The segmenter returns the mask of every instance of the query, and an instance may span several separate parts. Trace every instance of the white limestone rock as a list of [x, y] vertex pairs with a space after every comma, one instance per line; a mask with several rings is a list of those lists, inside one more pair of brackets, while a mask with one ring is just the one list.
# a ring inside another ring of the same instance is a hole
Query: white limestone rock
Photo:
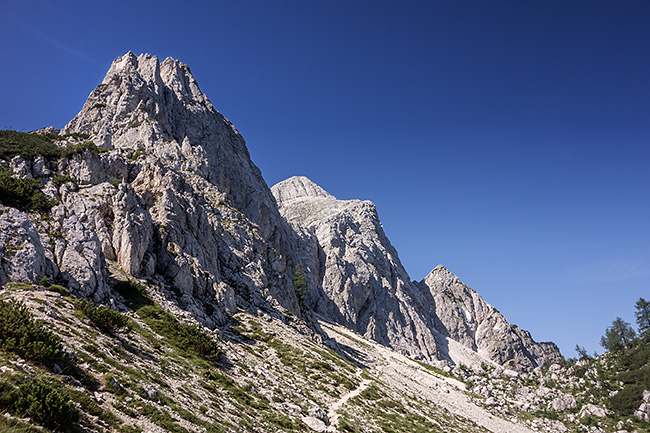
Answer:
[[32, 174], [34, 178], [46, 178], [52, 175], [52, 171], [47, 167], [47, 161], [43, 156], [39, 156], [34, 159], [32, 166]]
[[419, 295], [412, 285], [408, 275], [400, 263], [397, 253], [385, 235], [373, 203], [359, 200], [338, 200], [305, 177], [293, 177], [271, 187], [282, 214], [302, 236], [303, 244], [300, 255], [309, 283], [306, 299], [307, 304], [318, 314], [347, 326], [367, 337], [416, 358], [432, 361], [441, 359], [430, 318], [416, 310]]
[[[283, 307], [298, 313], [299, 307], [290, 276], [295, 264], [293, 247], [298, 238], [279, 214], [275, 201], [258, 169], [251, 161], [243, 139], [230, 122], [217, 112], [198, 86], [186, 65], [170, 58], [160, 63], [156, 56], [127, 54], [114, 62], [103, 81], [90, 95], [82, 110], [60, 133], [88, 133], [93, 143], [110, 151], [100, 155], [90, 151], [61, 160], [59, 170], [77, 179], [82, 187], [112, 182], [121, 184], [101, 213], [110, 236], [98, 235], [104, 257], [115, 260], [129, 274], [142, 277], [160, 276], [166, 281], [165, 286], [187, 309], [202, 310], [202, 303], [223, 302], [222, 311], [234, 311], [233, 302], [243, 305], [265, 305], [271, 296]], [[215, 323], [209, 318], [211, 309], [207, 307], [200, 321]], [[225, 318], [223, 314], [215, 312], [216, 317]]]
[[552, 401], [551, 405], [554, 410], [559, 413], [577, 408], [577, 403], [574, 396], [569, 394], [563, 394]]
[[419, 284], [423, 291], [428, 291], [433, 299], [434, 314], [438, 331], [461, 343], [496, 363], [518, 371], [529, 371], [548, 362], [555, 362], [561, 360], [561, 355], [554, 343], [538, 343], [533, 340], [530, 333], [510, 324], [502, 314], [487, 302], [476, 292], [464, 284], [446, 268], [440, 265], [435, 268]]
[[607, 411], [605, 408], [589, 403], [583, 406], [578, 415], [579, 418], [582, 419], [587, 417], [602, 418], [607, 417]]
[[43, 277], [54, 272], [54, 266], [47, 254], [40, 237], [37, 225], [40, 217], [34, 216], [34, 222], [30, 219], [30, 215], [15, 208], [0, 206], [0, 284], [10, 281], [21, 282], [36, 282]]
[[643, 401], [639, 407], [633, 414], [645, 422], [650, 422], [650, 391], [644, 390], [642, 396]]
[[436, 267], [421, 283], [413, 283], [401, 264], [396, 252], [385, 235], [373, 203], [359, 200], [338, 200], [305, 177], [296, 176], [279, 183], [271, 188], [282, 214], [302, 236], [302, 244], [299, 254], [304, 265], [310, 288], [307, 293], [307, 303], [316, 312], [329, 319], [348, 326], [369, 338], [420, 359], [451, 362], [453, 357], [450, 351], [451, 343], [448, 338], [460, 343], [486, 359], [513, 370], [526, 371], [550, 361], [557, 361], [562, 357], [553, 343], [535, 343], [529, 333], [509, 324], [503, 316], [444, 267]]
[[11, 159], [10, 163], [10, 167], [14, 174], [13, 176], [19, 178], [25, 178], [32, 179], [31, 161], [27, 160], [21, 156], [16, 156]]

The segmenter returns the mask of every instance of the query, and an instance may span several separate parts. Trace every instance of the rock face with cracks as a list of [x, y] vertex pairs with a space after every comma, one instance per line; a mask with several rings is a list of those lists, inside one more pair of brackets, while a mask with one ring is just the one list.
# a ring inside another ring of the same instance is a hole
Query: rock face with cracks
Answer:
[[480, 295], [460, 281], [460, 279], [443, 266], [436, 266], [419, 285], [422, 291], [430, 293], [434, 303], [437, 331], [459, 342], [498, 364], [519, 371], [527, 371], [545, 364], [557, 362], [562, 359], [558, 347], [553, 343], [535, 343], [529, 332], [510, 324], [498, 310], [486, 302]]
[[443, 266], [438, 266], [420, 283], [413, 283], [399, 260], [397, 253], [385, 235], [373, 202], [357, 200], [338, 200], [305, 177], [293, 177], [271, 187], [282, 214], [303, 237], [305, 246], [301, 252], [301, 260], [305, 265], [312, 289], [307, 293], [307, 304], [322, 316], [347, 326], [365, 336], [415, 358], [430, 361], [452, 361], [449, 351], [449, 338], [460, 343], [486, 359], [519, 371], [529, 370], [562, 357], [554, 343], [534, 343], [529, 333], [509, 324], [503, 316]]
[[[278, 211], [274, 199], [256, 166], [252, 163], [243, 138], [230, 122], [217, 112], [202, 92], [185, 64], [169, 58], [162, 62], [153, 56], [128, 54], [114, 61], [104, 80], [90, 95], [79, 114], [60, 133], [62, 146], [77, 144], [86, 137], [103, 152], [88, 150], [49, 162], [52, 171], [69, 176], [76, 181], [52, 187], [51, 195], [60, 202], [52, 208], [50, 220], [34, 224], [18, 210], [3, 215], [7, 227], [19, 226], [24, 237], [31, 238], [29, 266], [7, 265], [2, 267], [7, 279], [35, 281], [45, 275], [60, 278], [79, 295], [99, 301], [106, 301], [113, 296], [108, 268], [112, 261], [129, 275], [154, 281], [165, 293], [205, 323], [213, 326], [226, 320], [225, 314], [238, 305], [255, 308], [271, 304], [299, 312], [299, 307], [287, 269], [293, 269], [291, 245], [295, 236]], [[23, 177], [42, 176], [43, 167], [15, 163]], [[36, 234], [39, 224], [50, 237], [39, 244]], [[49, 262], [43, 244], [51, 243], [53, 256]], [[55, 270], [46, 271], [46, 264], [52, 262]], [[27, 249], [15, 257], [27, 257]]]
[[431, 320], [434, 316], [427, 316], [416, 309], [419, 296], [399, 260], [397, 253], [385, 235], [373, 203], [359, 200], [338, 200], [305, 177], [294, 177], [271, 187], [283, 216], [299, 231], [303, 232], [304, 243], [310, 244], [301, 258], [306, 264], [306, 272], [309, 276], [311, 289], [307, 294], [307, 304], [320, 315], [346, 325], [365, 336], [416, 358], [432, 361], [441, 359], [433, 331]]

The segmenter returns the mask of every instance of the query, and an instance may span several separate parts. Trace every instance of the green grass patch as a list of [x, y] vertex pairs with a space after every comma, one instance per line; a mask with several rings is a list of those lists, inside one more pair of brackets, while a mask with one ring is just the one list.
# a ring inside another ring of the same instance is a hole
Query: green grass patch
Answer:
[[194, 354], [205, 360], [212, 361], [216, 361], [222, 352], [214, 337], [197, 325], [181, 322], [177, 320], [174, 316], [166, 312], [159, 305], [145, 305], [137, 310], [137, 313], [144, 322], [155, 332], [164, 337], [165, 341], [184, 352]]
[[249, 384], [243, 387], [240, 386], [225, 374], [212, 369], [206, 371], [205, 376], [209, 383], [215, 383], [228, 392], [228, 394], [236, 400], [240, 404], [247, 407], [255, 409], [268, 410], [270, 407], [266, 398], [253, 390], [251, 385]]

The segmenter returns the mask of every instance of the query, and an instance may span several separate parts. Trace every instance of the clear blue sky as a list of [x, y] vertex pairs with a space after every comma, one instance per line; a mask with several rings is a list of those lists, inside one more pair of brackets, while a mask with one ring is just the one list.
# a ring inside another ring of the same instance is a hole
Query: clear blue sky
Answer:
[[215, 106], [240, 129], [269, 186], [293, 175], [306, 175], [337, 197], [374, 200], [387, 233], [413, 279], [419, 280], [438, 264], [444, 264], [506, 315], [509, 320], [532, 332], [535, 339], [556, 341], [568, 357], [577, 342], [593, 353], [606, 326], [617, 316], [634, 323], [634, 303], [640, 296], [650, 298], [650, 2], [646, 0], [524, 1], [268, 1], [60, 1], [4, 0], [0, 22], [0, 127], [30, 130], [49, 125], [61, 128], [79, 111], [91, 90], [100, 83], [112, 60], [130, 50], [177, 58], [190, 66], [201, 87]]

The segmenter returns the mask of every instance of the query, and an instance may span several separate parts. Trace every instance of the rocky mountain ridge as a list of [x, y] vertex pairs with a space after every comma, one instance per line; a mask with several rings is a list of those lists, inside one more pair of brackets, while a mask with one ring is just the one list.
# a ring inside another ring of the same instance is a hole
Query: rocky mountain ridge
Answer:
[[[88, 150], [55, 160], [15, 158], [10, 162], [15, 175], [42, 178], [48, 195], [59, 202], [50, 211], [51, 219], [37, 223], [16, 210], [0, 217], [6, 244], [25, 249], [0, 271], [1, 281], [35, 281], [44, 276], [62, 280], [77, 294], [100, 302], [115, 301], [108, 267], [112, 260], [131, 276], [147, 279], [203, 323], [213, 327], [227, 322], [227, 315], [238, 307], [289, 309], [309, 320], [311, 312], [349, 327], [374, 340], [413, 357], [442, 365], [455, 363], [448, 352], [446, 338], [455, 339], [490, 360], [522, 372], [561, 357], [553, 345], [539, 346], [528, 334], [517, 331], [498, 313], [493, 321], [482, 321], [492, 308], [459, 282], [449, 285], [433, 273], [420, 283], [413, 284], [386, 236], [373, 202], [337, 199], [305, 177], [293, 177], [269, 189], [250, 157], [243, 139], [231, 123], [216, 111], [199, 87], [185, 64], [169, 58], [161, 62], [154, 56], [128, 54], [114, 61], [102, 83], [92, 92], [80, 112], [54, 139], [57, 146], [78, 146], [85, 136], [97, 151]], [[305, 303], [301, 309], [291, 279], [296, 265], [305, 266], [308, 285]], [[50, 181], [56, 173], [75, 181], [56, 186]], [[22, 227], [18, 238], [8, 227]], [[442, 297], [452, 288], [454, 298]]]
[[[73, 180], [57, 187], [44, 177], [45, 189], [58, 203], [52, 207], [48, 221], [32, 222], [23, 214], [7, 213], [0, 224], [22, 225], [26, 229], [23, 237], [12, 236], [4, 242], [31, 252], [33, 263], [46, 263], [19, 275], [10, 269], [2, 280], [34, 281], [46, 275], [64, 281], [78, 294], [104, 303], [113, 297], [107, 263], [113, 260], [130, 275], [149, 279], [203, 322], [212, 326], [225, 323], [227, 314], [236, 305], [261, 306], [269, 302], [297, 312], [299, 308], [288, 272], [294, 265], [291, 257], [293, 234], [279, 214], [274, 200], [257, 167], [252, 163], [241, 135], [210, 103], [198, 88], [186, 65], [170, 58], [161, 63], [153, 56], [128, 54], [114, 62], [105, 79], [90, 95], [82, 110], [61, 132], [57, 146], [69, 147], [86, 138], [100, 152], [88, 150], [56, 160], [45, 161], [51, 177], [56, 173]], [[40, 166], [17, 156], [10, 164], [25, 168], [28, 175]], [[33, 242], [38, 231], [41, 243]], [[51, 243], [55, 248], [43, 248]]]
[[271, 188], [283, 216], [303, 238], [303, 244], [308, 245], [300, 254], [300, 262], [305, 264], [311, 287], [318, 288], [307, 293], [307, 305], [322, 316], [343, 324], [365, 336], [415, 358], [439, 364], [469, 362], [465, 359], [455, 359], [449, 348], [449, 338], [459, 342], [485, 359], [518, 371], [528, 371], [549, 362], [556, 362], [562, 357], [553, 343], [535, 343], [529, 333], [509, 324], [503, 316], [443, 266], [438, 266], [421, 282], [413, 283], [401, 263], [397, 253], [386, 236], [373, 203], [359, 200], [339, 200], [304, 176], [297, 176], [276, 184]]

